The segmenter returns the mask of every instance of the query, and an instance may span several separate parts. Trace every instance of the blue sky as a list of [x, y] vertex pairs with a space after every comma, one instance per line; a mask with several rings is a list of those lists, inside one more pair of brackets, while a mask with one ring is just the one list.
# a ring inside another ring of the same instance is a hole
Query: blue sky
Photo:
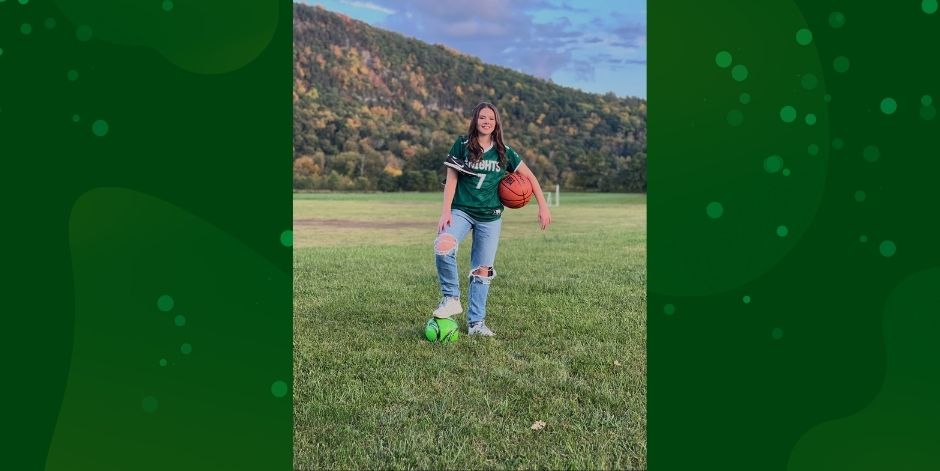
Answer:
[[612, 92], [623, 97], [629, 96], [646, 97], [646, 0], [592, 0], [588, 1], [562, 0], [302, 0], [302, 3], [321, 6], [381, 28], [397, 32], [433, 44], [441, 44], [478, 57], [485, 62], [500, 65], [542, 78], [550, 78], [556, 83], [596, 93]]

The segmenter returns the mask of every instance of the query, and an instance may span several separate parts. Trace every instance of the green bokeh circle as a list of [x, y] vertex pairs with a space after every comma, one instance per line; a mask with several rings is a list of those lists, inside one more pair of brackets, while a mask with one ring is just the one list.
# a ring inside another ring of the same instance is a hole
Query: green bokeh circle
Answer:
[[894, 113], [897, 109], [897, 103], [892, 97], [887, 97], [882, 100], [880, 104], [880, 108], [882, 112], [889, 115]]
[[775, 173], [779, 171], [783, 168], [784, 162], [783, 158], [776, 154], [765, 158], [763, 166], [764, 166], [764, 170], [768, 173]]
[[168, 295], [163, 295], [158, 298], [157, 302], [157, 306], [160, 311], [166, 312], [170, 311], [173, 307], [175, 303], [172, 297]]
[[278, 380], [278, 381], [273, 382], [270, 388], [271, 392], [274, 397], [281, 398], [287, 394], [288, 390], [288, 385], [283, 381]]
[[804, 28], [797, 31], [795, 36], [797, 43], [803, 46], [807, 46], [812, 42], [813, 36], [811, 31]]
[[713, 219], [719, 219], [723, 214], [724, 210], [722, 204], [718, 202], [710, 202], [706, 208], [706, 212], [709, 217]]
[[92, 37], [93, 33], [91, 27], [87, 25], [81, 25], [76, 28], [76, 38], [80, 41], [84, 42], [89, 41]]
[[932, 14], [936, 12], [938, 8], [938, 0], [922, 0], [921, 7], [924, 12], [928, 14]]
[[886, 240], [881, 243], [879, 247], [879, 251], [884, 257], [889, 258], [896, 254], [896, 245], [890, 240]]
[[729, 52], [725, 51], [721, 51], [716, 54], [715, 59], [716, 64], [722, 68], [726, 68], [730, 66], [733, 60], [732, 56]]
[[814, 90], [818, 85], [818, 78], [814, 74], [808, 73], [801, 77], [801, 85], [804, 89], [809, 90]]
[[835, 71], [841, 73], [845, 73], [849, 70], [850, 62], [848, 58], [844, 56], [839, 56], [834, 59], [833, 63], [833, 67]]
[[829, 23], [831, 27], [837, 29], [842, 27], [845, 25], [846, 19], [845, 15], [841, 12], [835, 11], [830, 14], [829, 19]]
[[97, 136], [102, 137], [108, 134], [109, 130], [109, 125], [106, 121], [102, 120], [96, 120], [92, 126], [92, 132]]

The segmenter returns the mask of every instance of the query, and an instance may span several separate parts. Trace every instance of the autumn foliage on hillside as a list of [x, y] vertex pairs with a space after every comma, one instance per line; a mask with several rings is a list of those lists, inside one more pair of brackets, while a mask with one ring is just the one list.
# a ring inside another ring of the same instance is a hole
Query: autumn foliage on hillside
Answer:
[[559, 184], [566, 190], [646, 192], [646, 100], [585, 93], [498, 66], [484, 64], [480, 60], [439, 45], [429, 45], [317, 7], [294, 4], [294, 189], [357, 190], [361, 191], [438, 190], [443, 170], [441, 163], [457, 135], [466, 133], [472, 107], [482, 101], [492, 102], [500, 109], [506, 143], [515, 148], [545, 186]]

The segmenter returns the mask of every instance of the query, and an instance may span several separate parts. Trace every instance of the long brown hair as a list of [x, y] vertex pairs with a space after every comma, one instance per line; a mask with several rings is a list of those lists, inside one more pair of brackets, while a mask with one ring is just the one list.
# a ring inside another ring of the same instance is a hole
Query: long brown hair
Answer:
[[493, 104], [486, 102], [481, 102], [474, 108], [467, 135], [468, 137], [468, 148], [470, 152], [470, 162], [475, 163], [479, 162], [482, 158], [483, 150], [478, 140], [477, 122], [481, 111], [486, 108], [493, 111], [495, 118], [495, 126], [491, 136], [494, 145], [499, 156], [499, 163], [501, 168], [507, 168], [507, 164], [505, 146], [503, 140], [501, 121], [497, 109]]

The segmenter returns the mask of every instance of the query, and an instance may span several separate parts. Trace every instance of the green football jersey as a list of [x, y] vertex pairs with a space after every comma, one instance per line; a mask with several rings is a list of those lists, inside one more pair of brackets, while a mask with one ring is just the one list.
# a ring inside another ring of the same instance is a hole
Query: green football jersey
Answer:
[[469, 140], [462, 136], [455, 142], [450, 152], [453, 156], [466, 160], [471, 168], [482, 177], [476, 177], [458, 172], [458, 181], [451, 207], [462, 211], [479, 221], [487, 222], [499, 219], [504, 208], [498, 196], [498, 184], [508, 171], [515, 171], [521, 163], [521, 157], [511, 148], [506, 145], [506, 157], [508, 169], [502, 168], [499, 164], [499, 156], [494, 145], [482, 155], [481, 161], [474, 164], [469, 162], [470, 153], [468, 148]]

